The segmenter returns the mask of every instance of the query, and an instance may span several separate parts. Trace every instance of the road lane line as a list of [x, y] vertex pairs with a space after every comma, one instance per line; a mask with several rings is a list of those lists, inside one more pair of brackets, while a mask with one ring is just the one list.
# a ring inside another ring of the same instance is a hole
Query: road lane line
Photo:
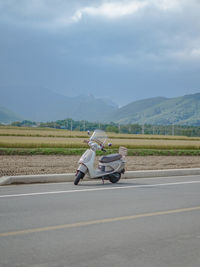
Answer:
[[4, 232], [0, 233], [0, 237], [4, 237], [20, 235], [34, 233], [63, 229], [80, 227], [92, 225], [115, 222], [132, 220], [141, 218], [157, 216], [174, 214], [186, 212], [196, 211], [200, 210], [200, 205], [195, 207], [186, 208], [170, 210], [154, 212], [150, 213], [146, 213], [128, 216], [116, 217], [112, 218], [108, 218], [90, 221], [85, 221], [74, 223], [59, 225], [45, 227], [29, 229], [14, 231], [8, 232]]
[[59, 194], [74, 193], [99, 191], [110, 190], [128, 189], [133, 188], [143, 188], [154, 187], [169, 186], [178, 185], [195, 184], [199, 184], [200, 182], [200, 181], [188, 181], [184, 182], [166, 183], [157, 184], [139, 185], [135, 185], [129, 186], [131, 185], [125, 186], [114, 186], [110, 187], [94, 188], [73, 190], [57, 191], [42, 192], [30, 193], [15, 194], [5, 195], [0, 195], [0, 198], [22, 197], [29, 196], [47, 195], [54, 194]]
[[[42, 183], [24, 184], [17, 184], [19, 185], [13, 184], [0, 186], [0, 191], [6, 188], [22, 187], [24, 187], [23, 186], [28, 188], [29, 187], [40, 186], [38, 187], [45, 186], [53, 186], [58, 185], [58, 186], [62, 185], [66, 185], [72, 183], [70, 182], [53, 182], [49, 183]], [[152, 177], [146, 178], [148, 177], [140, 178], [124, 178], [122, 177], [120, 181], [132, 181], [153, 180], [174, 179], [187, 178], [188, 176], [184, 175], [186, 176], [174, 176], [166, 177], [168, 176], [160, 177]], [[90, 180], [85, 180], [85, 184], [89, 183], [91, 185], [94, 181], [93, 182], [91, 178]], [[194, 178], [196, 178], [200, 176], [200, 175], [195, 174], [197, 175], [189, 175], [189, 177]]]

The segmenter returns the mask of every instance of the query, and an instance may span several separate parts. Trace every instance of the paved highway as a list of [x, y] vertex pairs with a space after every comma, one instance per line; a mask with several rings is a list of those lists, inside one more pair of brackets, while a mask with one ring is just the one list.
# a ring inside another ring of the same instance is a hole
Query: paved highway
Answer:
[[191, 176], [189, 177], [164, 178], [146, 179], [122, 180], [117, 184], [107, 183], [103, 186], [100, 181], [82, 182], [78, 187], [70, 183], [8, 186], [0, 187], [0, 266], [39, 266], [43, 267], [50, 266], [74, 266], [78, 267], [113, 266], [122, 266], [163, 267], [167, 266], [200, 267], [200, 176]]

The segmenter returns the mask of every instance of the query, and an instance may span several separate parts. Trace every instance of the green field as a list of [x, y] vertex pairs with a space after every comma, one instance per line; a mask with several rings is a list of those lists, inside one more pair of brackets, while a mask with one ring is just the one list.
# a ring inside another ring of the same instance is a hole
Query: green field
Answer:
[[[89, 137], [86, 132], [81, 132], [47, 128], [26, 128], [20, 127], [0, 126], [0, 154], [61, 154], [72, 155], [81, 154], [88, 145], [82, 142]], [[120, 146], [126, 146], [129, 150], [128, 155], [199, 155], [200, 143], [200, 138], [196, 137], [171, 136], [151, 135], [116, 134], [112, 133], [107, 133], [109, 138], [107, 142], [112, 142], [113, 146], [108, 151], [109, 153], [116, 152]]]

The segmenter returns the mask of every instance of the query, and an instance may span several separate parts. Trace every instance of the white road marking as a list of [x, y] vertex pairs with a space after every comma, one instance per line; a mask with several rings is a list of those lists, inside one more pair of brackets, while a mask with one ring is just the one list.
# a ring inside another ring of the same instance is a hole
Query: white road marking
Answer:
[[131, 185], [125, 186], [106, 187], [98, 188], [80, 189], [60, 191], [53, 191], [30, 193], [15, 194], [5, 195], [0, 195], [0, 198], [22, 197], [29, 196], [45, 195], [56, 194], [76, 193], [81, 192], [91, 192], [95, 191], [114, 190], [124, 189], [137, 188], [142, 188], [166, 186], [182, 185], [191, 184], [199, 184], [200, 182], [200, 181], [188, 181], [184, 182], [166, 183], [157, 184], [139, 185], [135, 185], [129, 186]]
[[[44, 187], [48, 185], [48, 186], [61, 185], [65, 185], [70, 183], [72, 182], [48, 182], [50, 183], [45, 183], [21, 184], [13, 184], [0, 186], [0, 191], [4, 189], [4, 188], [21, 187], [29, 187], [40, 186], [38, 187], [44, 186]], [[129, 181], [138, 181], [145, 180], [150, 181], [148, 180], [171, 179], [180, 179], [187, 178], [187, 176], [189, 176], [191, 178], [195, 178], [200, 177], [200, 175], [184, 175], [186, 176], [169, 176], [171, 177], [166, 176], [162, 177], [155, 177], [133, 178], [124, 178], [122, 177], [120, 181], [124, 181], [122, 180]], [[84, 180], [85, 185], [93, 183], [94, 181], [98, 181], [95, 179]], [[98, 180], [101, 181], [101, 179]]]

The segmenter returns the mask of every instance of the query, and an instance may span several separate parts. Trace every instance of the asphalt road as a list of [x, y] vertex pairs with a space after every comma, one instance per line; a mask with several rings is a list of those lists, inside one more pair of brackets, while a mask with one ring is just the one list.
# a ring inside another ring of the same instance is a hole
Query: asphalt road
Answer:
[[167, 266], [200, 267], [200, 177], [196, 176], [185, 177], [125, 180], [117, 184], [107, 183], [103, 186], [100, 181], [84, 182], [78, 187], [70, 183], [52, 184], [7, 186], [0, 188], [0, 266], [39, 266], [43, 267], [50, 266], [72, 266], [81, 267], [110, 266], [131, 267], [135, 266], [150, 267], [163, 267]]

